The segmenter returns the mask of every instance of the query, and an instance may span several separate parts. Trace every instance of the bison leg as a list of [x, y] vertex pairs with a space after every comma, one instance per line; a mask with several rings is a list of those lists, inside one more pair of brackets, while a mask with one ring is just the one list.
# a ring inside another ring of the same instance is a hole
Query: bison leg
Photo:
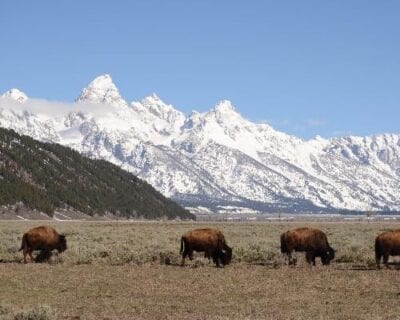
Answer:
[[375, 256], [376, 264], [377, 269], [380, 269], [380, 263], [382, 256], [382, 255], [378, 253], [377, 252]]
[[297, 263], [297, 259], [295, 255], [294, 256], [292, 251], [291, 253], [288, 254], [289, 264], [290, 265], [294, 265], [294, 267]]
[[389, 258], [389, 254], [385, 253], [383, 255], [383, 263], [385, 264], [386, 268], [390, 269], [388, 262]]
[[211, 252], [211, 254], [213, 262], [214, 263], [217, 265], [219, 264], [218, 257], [218, 256], [217, 252], [213, 251], [215, 252]]
[[23, 249], [23, 259], [25, 264], [27, 264], [27, 257], [28, 251], [25, 249]]
[[185, 248], [182, 255], [182, 259], [181, 266], [184, 266], [185, 264], [185, 260], [188, 255], [189, 257], [190, 258], [188, 259], [193, 260], [193, 250], [190, 248], [185, 247]]
[[316, 263], [315, 258], [315, 254], [311, 251], [307, 251], [306, 254], [306, 261], [310, 264], [314, 265], [315, 267]]
[[221, 267], [221, 257], [222, 251], [217, 249], [213, 251], [211, 251], [211, 256], [213, 260], [213, 261], [216, 265], [218, 269], [219, 268]]
[[185, 246], [184, 252], [183, 250], [182, 257], [181, 266], [183, 267], [185, 264], [185, 260], [189, 253], [186, 247]]
[[287, 253], [285, 259], [286, 259], [289, 266], [292, 265], [292, 255], [291, 253]]
[[30, 250], [29, 249], [28, 253], [31, 260], [33, 263], [35, 261], [34, 257], [32, 255], [32, 251]]
[[32, 251], [28, 248], [24, 248], [23, 250], [24, 262], [25, 264], [28, 263], [27, 259], [27, 255], [29, 255], [31, 262], [35, 260], [34, 259], [32, 255]]
[[286, 264], [288, 260], [288, 254], [287, 253], [283, 253], [283, 255], [285, 263]]
[[286, 263], [289, 265], [290, 265], [290, 259], [291, 253], [289, 252], [284, 252], [283, 255], [285, 262]]
[[306, 260], [308, 264], [311, 264], [312, 262], [312, 253], [309, 251], [307, 251], [306, 254]]
[[209, 263], [211, 262], [212, 252], [211, 250], [206, 250], [204, 254], [204, 258], [207, 258], [208, 259], [208, 263]]
[[215, 266], [219, 268], [220, 266], [220, 256], [221, 252], [220, 254], [219, 250], [216, 250], [212, 252], [212, 254], [213, 262], [217, 265]]

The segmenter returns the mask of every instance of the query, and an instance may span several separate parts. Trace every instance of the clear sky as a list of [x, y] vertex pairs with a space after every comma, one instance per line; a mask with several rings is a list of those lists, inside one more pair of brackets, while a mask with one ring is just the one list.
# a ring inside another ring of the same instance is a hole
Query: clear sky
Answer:
[[28, 96], [53, 100], [72, 101], [84, 86], [96, 76], [108, 72], [127, 101], [138, 100], [153, 92], [185, 113], [195, 110], [206, 111], [221, 99], [230, 99], [242, 115], [250, 120], [269, 123], [277, 129], [306, 138], [319, 134], [325, 137], [349, 134], [363, 135], [387, 132], [400, 133], [400, 1], [395, 0], [279, 1], [172, 0], [112, 1], [0, 0], [0, 93], [14, 86], [25, 92]]

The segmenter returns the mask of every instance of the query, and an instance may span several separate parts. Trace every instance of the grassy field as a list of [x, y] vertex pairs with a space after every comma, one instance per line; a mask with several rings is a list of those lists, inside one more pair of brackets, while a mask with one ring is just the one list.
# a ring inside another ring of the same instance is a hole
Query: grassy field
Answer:
[[[51, 222], [52, 226], [67, 235], [69, 250], [57, 257], [52, 257], [49, 263], [24, 265], [20, 263], [22, 255], [18, 250], [23, 232], [41, 223], [25, 221], [1, 221], [0, 229], [0, 319], [275, 319], [400, 319], [400, 289], [398, 285], [399, 270], [374, 270], [373, 245], [375, 236], [384, 230], [400, 227], [397, 223], [348, 223], [340, 222], [310, 223], [207, 223], [147, 222]], [[331, 244], [337, 251], [336, 261], [327, 267], [310, 267], [305, 264], [303, 255], [299, 253], [299, 264], [295, 268], [286, 266], [279, 250], [279, 235], [287, 229], [305, 225], [319, 228], [326, 232]], [[213, 225], [223, 231], [229, 245], [233, 247], [234, 257], [232, 264], [222, 269], [216, 268], [199, 254], [183, 268], [179, 267], [179, 240], [182, 233], [191, 229]]]

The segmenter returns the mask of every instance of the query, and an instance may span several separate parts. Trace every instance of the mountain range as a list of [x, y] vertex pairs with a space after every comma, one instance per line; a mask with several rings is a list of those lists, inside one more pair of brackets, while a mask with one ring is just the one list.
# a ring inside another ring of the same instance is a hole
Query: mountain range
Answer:
[[328, 139], [318, 137], [308, 140], [277, 131], [268, 124], [251, 122], [240, 115], [230, 101], [222, 100], [207, 112], [186, 115], [163, 101], [155, 93], [140, 101], [128, 102], [121, 96], [111, 77], [106, 74], [95, 78], [79, 95], [74, 103], [62, 103], [30, 98], [18, 89], [11, 89], [0, 97], [0, 127], [8, 128], [45, 142], [54, 142], [70, 147], [91, 158], [107, 160], [142, 178], [163, 194], [195, 212], [335, 212], [339, 210], [381, 210], [385, 211], [400, 210], [400, 134], [384, 134], [362, 137], [354, 136], [336, 137]]

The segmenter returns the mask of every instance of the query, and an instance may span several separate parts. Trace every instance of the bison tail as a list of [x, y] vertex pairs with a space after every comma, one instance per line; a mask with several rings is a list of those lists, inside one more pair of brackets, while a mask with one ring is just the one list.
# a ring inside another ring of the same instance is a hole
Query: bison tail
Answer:
[[183, 237], [181, 239], [180, 250], [180, 254], [182, 254], [184, 250], [185, 242], [184, 244], [185, 241]]
[[281, 248], [281, 253], [283, 254], [288, 252], [287, 246], [286, 243], [286, 237], [285, 233], [282, 233], [281, 236], [280, 240]]
[[27, 246], [27, 242], [26, 235], [25, 233], [22, 238], [21, 246], [19, 250], [20, 251], [21, 251]]

